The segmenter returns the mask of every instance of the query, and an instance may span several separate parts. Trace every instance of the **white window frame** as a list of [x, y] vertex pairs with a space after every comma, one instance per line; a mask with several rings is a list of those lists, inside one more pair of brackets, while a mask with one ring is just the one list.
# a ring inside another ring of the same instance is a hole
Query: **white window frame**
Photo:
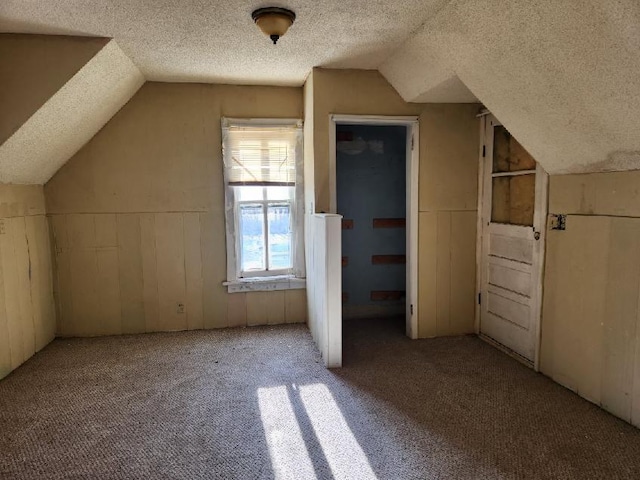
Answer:
[[[240, 217], [239, 213], [241, 205], [260, 205], [263, 209], [263, 220], [265, 236], [265, 263], [267, 266], [267, 270], [249, 271], [242, 271], [240, 252], [240, 239], [237, 237], [236, 256], [236, 272], [238, 273], [239, 279], [272, 276], [293, 275], [296, 245], [295, 244], [296, 237], [295, 192], [293, 199], [283, 200], [269, 200], [267, 197], [267, 187], [257, 187], [262, 189], [263, 198], [260, 200], [238, 200], [234, 201], [234, 205], [235, 209], [234, 214], [234, 228], [238, 227], [240, 223]], [[269, 257], [268, 226], [267, 216], [268, 214], [268, 207], [274, 204], [286, 204], [290, 205], [290, 220], [289, 229], [292, 235], [291, 241], [292, 265], [290, 268], [275, 270], [277, 269], [268, 269]], [[235, 187], [226, 187], [229, 188], [237, 188]]]
[[[303, 167], [302, 123], [301, 119], [247, 119], [227, 118], [223, 117], [221, 121], [222, 127], [222, 136], [223, 156], [226, 137], [226, 129], [230, 126], [294, 126], [299, 132], [299, 143], [296, 149], [296, 180], [294, 190], [294, 197], [291, 201], [292, 265], [291, 269], [249, 272], [242, 273], [240, 265], [240, 237], [236, 234], [239, 223], [238, 208], [240, 204], [235, 198], [235, 187], [229, 185], [224, 166], [225, 211], [227, 266], [227, 281], [222, 283], [228, 288], [229, 293], [252, 291], [262, 291], [296, 289], [306, 288], [305, 273], [304, 246], [304, 219], [303, 210], [304, 204]], [[263, 200], [240, 202], [247, 204], [261, 204], [266, 209], [269, 203], [278, 203], [278, 200], [266, 200], [263, 189]], [[265, 224], [265, 235], [267, 230]], [[250, 272], [250, 276], [245, 275]]]

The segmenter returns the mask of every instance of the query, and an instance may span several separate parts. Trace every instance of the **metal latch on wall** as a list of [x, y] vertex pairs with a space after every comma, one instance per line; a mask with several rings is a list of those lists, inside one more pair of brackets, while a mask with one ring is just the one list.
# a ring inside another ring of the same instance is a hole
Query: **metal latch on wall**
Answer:
[[566, 230], [566, 214], [549, 214], [548, 219], [548, 229], [551, 230], [562, 230], [562, 231]]

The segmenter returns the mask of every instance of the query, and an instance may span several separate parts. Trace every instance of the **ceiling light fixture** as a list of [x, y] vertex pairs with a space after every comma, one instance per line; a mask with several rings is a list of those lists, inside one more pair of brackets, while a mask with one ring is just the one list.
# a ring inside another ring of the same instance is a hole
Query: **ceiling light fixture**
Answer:
[[276, 44], [279, 38], [285, 34], [290, 26], [292, 25], [296, 17], [295, 13], [292, 11], [284, 8], [276, 7], [267, 7], [258, 9], [252, 12], [252, 18], [257, 25], [266, 35], [270, 37], [274, 44]]

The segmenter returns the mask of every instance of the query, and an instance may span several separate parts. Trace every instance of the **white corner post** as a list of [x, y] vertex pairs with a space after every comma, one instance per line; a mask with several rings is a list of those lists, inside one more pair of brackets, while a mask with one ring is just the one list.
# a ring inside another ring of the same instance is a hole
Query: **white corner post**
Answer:
[[334, 214], [314, 214], [312, 218], [313, 238], [312, 268], [308, 271], [313, 272], [311, 282], [311, 293], [313, 301], [313, 311], [310, 317], [310, 329], [315, 342], [320, 350], [325, 366], [329, 368], [337, 368], [342, 366], [342, 283], [341, 260], [341, 216]]

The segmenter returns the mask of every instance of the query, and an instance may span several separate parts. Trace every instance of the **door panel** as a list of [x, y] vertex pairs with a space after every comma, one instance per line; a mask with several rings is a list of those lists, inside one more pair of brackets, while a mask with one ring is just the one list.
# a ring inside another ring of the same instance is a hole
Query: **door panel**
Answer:
[[501, 295], [496, 291], [489, 290], [488, 295], [488, 301], [487, 305], [489, 314], [497, 316], [500, 319], [507, 321], [524, 329], [528, 329], [530, 324], [529, 317], [530, 310], [527, 299], [523, 298], [521, 303]]
[[531, 265], [533, 261], [533, 249], [532, 240], [527, 238], [519, 238], [514, 235], [509, 235], [507, 231], [503, 234], [495, 234], [489, 229], [488, 234], [490, 235], [489, 240], [489, 254], [494, 257], [506, 259]]
[[539, 335], [541, 290], [540, 283], [544, 249], [544, 223], [546, 218], [547, 192], [547, 174], [526, 151], [492, 115], [485, 117], [484, 143], [485, 147], [482, 210], [481, 298], [480, 315], [480, 333], [519, 355], [532, 364], [536, 363], [536, 355]]
[[517, 293], [521, 295], [528, 295], [529, 293], [531, 282], [531, 277], [530, 272], [525, 272], [521, 271], [516, 268], [512, 268], [495, 263], [489, 263], [489, 277], [488, 281], [490, 286], [494, 286]]

